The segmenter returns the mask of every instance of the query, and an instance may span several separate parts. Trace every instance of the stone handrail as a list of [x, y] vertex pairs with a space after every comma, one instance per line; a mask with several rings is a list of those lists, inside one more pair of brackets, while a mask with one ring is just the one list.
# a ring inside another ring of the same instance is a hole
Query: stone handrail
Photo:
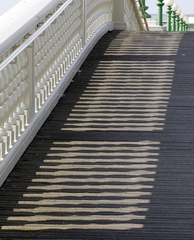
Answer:
[[[70, 83], [72, 79], [98, 40], [107, 32], [116, 29], [120, 29], [143, 30], [142, 20], [138, 14], [137, 6], [133, 8], [131, 4], [133, 0], [119, 0], [119, 5], [117, 7], [118, 0], [56, 0], [54, 5], [46, 6], [41, 12], [41, 17], [37, 18], [29, 19], [29, 23], [32, 23], [32, 27], [29, 32], [29, 25], [21, 26], [22, 31], [15, 32], [8, 46], [9, 41], [0, 41], [1, 46], [0, 65], [0, 184], [2, 184], [40, 128], [59, 100]], [[34, 0], [33, 3], [38, 2], [40, 0]], [[5, 40], [7, 36], [3, 36]], [[48, 1], [44, 0], [42, 3]]]

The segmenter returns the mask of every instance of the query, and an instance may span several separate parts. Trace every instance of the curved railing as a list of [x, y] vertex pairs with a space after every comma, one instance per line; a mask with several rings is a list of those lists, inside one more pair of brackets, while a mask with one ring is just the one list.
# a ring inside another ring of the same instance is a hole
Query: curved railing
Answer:
[[[125, 6], [115, 11], [117, 0], [66, 0], [59, 3], [33, 26], [29, 32], [22, 32], [21, 38], [15, 39], [18, 41], [6, 49], [2, 49], [0, 68], [0, 185], [4, 181], [38, 131], [41, 126], [49, 115], [56, 104], [91, 50], [99, 39], [107, 32], [116, 28], [116, 22], [123, 22], [122, 26], [131, 27], [132, 30], [142, 30], [143, 26], [139, 15], [135, 14], [132, 18], [128, 16], [134, 13], [134, 11], [130, 4], [135, 1], [123, 0], [119, 0], [121, 5]], [[118, 11], [123, 11], [117, 17]], [[127, 18], [131, 21], [129, 25]]]

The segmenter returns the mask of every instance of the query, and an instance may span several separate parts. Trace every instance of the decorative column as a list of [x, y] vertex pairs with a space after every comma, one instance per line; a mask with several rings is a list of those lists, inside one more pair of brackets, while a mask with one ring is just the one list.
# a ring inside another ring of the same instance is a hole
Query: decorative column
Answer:
[[184, 20], [183, 20], [185, 16], [183, 12], [182, 12], [180, 16], [180, 31], [184, 31]]
[[185, 15], [184, 22], [184, 31], [188, 31], [188, 19]]
[[158, 5], [158, 11], [157, 24], [158, 26], [162, 26], [163, 22], [163, 7], [164, 5], [163, 0], [158, 0], [157, 7]]
[[177, 4], [175, 2], [172, 6], [172, 29], [170, 30], [175, 31], [176, 31], [176, 12], [178, 9], [179, 8]]
[[186, 31], [186, 22], [185, 21], [186, 15], [183, 20], [183, 31]]
[[171, 8], [174, 3], [174, 0], [165, 0], [165, 4], [167, 7], [167, 31], [171, 31], [171, 19], [172, 9]]
[[189, 21], [188, 17], [185, 18], [186, 28], [185, 26], [186, 29], [184, 30], [188, 31], [189, 29]]
[[178, 31], [180, 30], [180, 16], [182, 12], [180, 8], [176, 11], [176, 25], [175, 30]]

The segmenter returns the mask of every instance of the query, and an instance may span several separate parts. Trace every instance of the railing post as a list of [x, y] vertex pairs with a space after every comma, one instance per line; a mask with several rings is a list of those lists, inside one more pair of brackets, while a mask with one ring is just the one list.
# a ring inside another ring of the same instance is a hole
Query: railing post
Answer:
[[189, 21], [187, 17], [185, 17], [185, 31], [188, 31], [189, 28], [188, 23], [189, 25]]
[[176, 26], [175, 30], [178, 31], [179, 31], [180, 24], [180, 20], [179, 16], [176, 16]]
[[170, 30], [175, 31], [175, 26], [176, 22], [175, 24], [176, 18], [176, 14], [173, 10], [172, 13], [172, 29]]
[[181, 18], [180, 23], [180, 30], [182, 33], [183, 29], [183, 20]]
[[181, 9], [179, 8], [176, 12], [176, 16], [177, 14], [176, 19], [176, 26], [175, 30], [178, 31], [180, 30], [180, 19]]
[[3, 140], [2, 136], [0, 136], [0, 161], [2, 161], [5, 154], [5, 144]]
[[178, 9], [179, 8], [177, 4], [175, 2], [172, 6], [172, 31], [176, 31], [176, 12]]
[[167, 13], [167, 31], [171, 31], [171, 15], [172, 11], [170, 6], [168, 6]]
[[172, 8], [173, 3], [174, 5], [174, 0], [165, 0], [165, 4], [167, 7], [167, 31], [171, 31], [171, 20]]
[[184, 31], [184, 20], [185, 16], [183, 12], [182, 12], [180, 16], [180, 20], [181, 18], [180, 23], [180, 31]]
[[164, 5], [163, 0], [158, 0], [157, 7], [158, 5], [158, 15], [157, 24], [158, 26], [162, 26], [163, 22], [163, 7]]
[[115, 30], [126, 30], [125, 13], [125, 0], [114, 0], [113, 5], [113, 19], [115, 27]]
[[184, 31], [186, 31], [186, 24], [184, 20]]
[[33, 118], [35, 114], [35, 71], [34, 73], [35, 68], [34, 51], [34, 42], [32, 42], [32, 43], [26, 50], [28, 56], [29, 62], [29, 67], [28, 65], [29, 71], [29, 124]]
[[85, 45], [86, 41], [86, 1], [84, 0], [82, 0], [82, 47]]

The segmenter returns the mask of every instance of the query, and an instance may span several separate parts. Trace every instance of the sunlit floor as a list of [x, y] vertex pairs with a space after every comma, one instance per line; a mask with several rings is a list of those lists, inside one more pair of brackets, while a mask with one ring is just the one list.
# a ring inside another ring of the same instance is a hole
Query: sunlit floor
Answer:
[[147, 33], [113, 32], [107, 34], [97, 45], [84, 64], [61, 100], [33, 141], [0, 191], [0, 222], [2, 239], [82, 239], [97, 240], [107, 239], [148, 240], [193, 239], [194, 235], [193, 225], [194, 221], [193, 159], [194, 139], [194, 84], [192, 80], [194, 72], [192, 60], [194, 56], [194, 45], [191, 41], [192, 34]]

